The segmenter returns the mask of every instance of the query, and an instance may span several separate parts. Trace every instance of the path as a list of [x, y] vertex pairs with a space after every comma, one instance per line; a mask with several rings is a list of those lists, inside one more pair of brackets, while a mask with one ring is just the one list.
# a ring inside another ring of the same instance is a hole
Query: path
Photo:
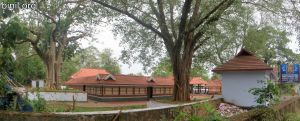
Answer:
[[173, 104], [170, 104], [162, 103], [151, 100], [147, 102], [147, 106], [148, 108], [152, 108], [164, 106], [169, 106]]

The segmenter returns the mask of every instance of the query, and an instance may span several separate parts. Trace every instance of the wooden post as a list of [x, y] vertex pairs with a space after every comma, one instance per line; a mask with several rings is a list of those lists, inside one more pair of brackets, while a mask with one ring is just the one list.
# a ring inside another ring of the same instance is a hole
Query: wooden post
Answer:
[[104, 96], [105, 92], [104, 86], [102, 84], [102, 96]]
[[120, 86], [118, 86], [118, 94], [120, 97]]
[[201, 93], [201, 89], [198, 83], [197, 88], [198, 88], [197, 92], [198, 94]]
[[135, 87], [133, 85], [133, 95], [135, 95]]
[[138, 91], [140, 95], [140, 86], [138, 89], [139, 91]]

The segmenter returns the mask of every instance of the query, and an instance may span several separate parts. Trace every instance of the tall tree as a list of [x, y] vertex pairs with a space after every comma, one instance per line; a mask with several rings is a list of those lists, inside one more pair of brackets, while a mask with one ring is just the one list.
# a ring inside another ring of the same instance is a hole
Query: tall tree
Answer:
[[[235, 0], [221, 0], [223, 1], [215, 0], [210, 1], [190, 0], [181, 1], [177, 0], [165, 0], [167, 1], [159, 0], [155, 1], [151, 0], [147, 1], [127, 1], [119, 0], [113, 1], [91, 0], [107, 8], [124, 15], [120, 20], [125, 20], [121, 23], [136, 27], [126, 27], [126, 32], [122, 34], [129, 37], [123, 37], [123, 39], [136, 44], [130, 46], [140, 46], [138, 45], [148, 40], [143, 46], [150, 46], [154, 44], [161, 45], [162, 42], [171, 60], [175, 84], [174, 85], [174, 100], [179, 101], [185, 101], [190, 100], [189, 89], [189, 81], [192, 62], [193, 55], [196, 50], [202, 47], [203, 43], [210, 37], [205, 34], [210, 27], [219, 19], [222, 14]], [[137, 36], [127, 34], [130, 31], [135, 32]], [[147, 53], [147, 49], [143, 49], [140, 53]], [[130, 20], [124, 18], [124, 16], [132, 19]], [[145, 35], [146, 32], [149, 35]], [[122, 28], [120, 28], [122, 32]]]
[[100, 67], [107, 70], [108, 71], [113, 74], [120, 74], [120, 65], [118, 64], [118, 60], [112, 57], [112, 50], [110, 49], [105, 49], [100, 53], [99, 57], [101, 65], [100, 66]]
[[16, 46], [13, 53], [14, 53], [13, 70], [13, 76], [15, 80], [21, 83], [26, 84], [30, 83], [29, 79], [30, 80], [35, 79], [44, 79], [45, 77], [46, 72], [45, 69], [43, 62], [32, 48], [31, 49], [30, 43], [22, 43], [24, 44], [20, 44], [16, 45]]
[[38, 55], [42, 60], [46, 66], [47, 73], [46, 74], [46, 85], [50, 88], [57, 88], [60, 78], [61, 67], [63, 63], [64, 58], [72, 53], [75, 49], [79, 47], [78, 40], [90, 36], [92, 32], [91, 26], [98, 23], [99, 19], [95, 16], [98, 11], [93, 6], [91, 2], [82, 0], [71, 1], [69, 0], [49, 0], [47, 1], [43, 0], [33, 1], [36, 3], [36, 7], [29, 11], [25, 11], [19, 14], [18, 14], [26, 25], [26, 29], [28, 30], [29, 34], [26, 39], [16, 42], [21, 43], [29, 42]]
[[96, 47], [92, 46], [89, 46], [89, 47], [82, 49], [79, 51], [77, 51], [73, 57], [65, 61], [63, 66], [62, 77], [63, 81], [66, 81], [73, 73], [77, 71], [81, 68], [102, 68], [108, 71], [113, 74], [120, 74], [120, 66], [117, 59], [113, 57], [112, 56], [112, 50], [110, 49], [103, 49], [103, 51], [99, 51]]

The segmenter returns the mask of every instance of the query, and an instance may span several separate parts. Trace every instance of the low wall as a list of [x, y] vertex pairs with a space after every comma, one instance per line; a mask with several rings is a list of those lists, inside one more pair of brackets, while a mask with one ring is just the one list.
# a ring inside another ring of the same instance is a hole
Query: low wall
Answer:
[[[201, 110], [195, 110], [198, 108], [193, 108], [193, 106], [192, 105], [200, 103], [207, 102], [208, 101], [202, 101], [200, 102], [195, 102], [182, 105], [163, 106], [163, 107], [141, 109], [127, 110], [119, 111], [121, 110], [112, 111], [92, 112], [78, 113], [74, 112], [74, 113], [70, 112], [60, 113], [30, 113], [8, 112], [0, 112], [0, 121], [7, 121], [5, 120], [14, 121], [173, 121], [176, 116], [178, 115], [179, 111], [183, 111], [189, 113], [201, 113]], [[215, 106], [219, 105], [222, 101], [222, 99], [215, 99], [217, 100], [212, 100], [208, 102]]]
[[[298, 96], [294, 97], [292, 97], [292, 98], [285, 101], [279, 104], [272, 107], [271, 108], [268, 112], [270, 115], [274, 115], [274, 118], [275, 116], [277, 120], [282, 120], [280, 119], [285, 118], [285, 114], [292, 113], [296, 113], [300, 111], [300, 97]], [[230, 118], [231, 121], [248, 121], [255, 120], [253, 119], [259, 117], [260, 113], [258, 112], [262, 110], [258, 110], [254, 109], [255, 110], [251, 110], [248, 112], [236, 115]], [[264, 112], [262, 111], [262, 113], [266, 113]], [[266, 109], [265, 111], [267, 111]]]
[[[47, 101], [73, 101], [73, 95], [75, 100], [76, 101], [87, 101], [87, 93], [79, 92], [80, 93], [72, 92], [39, 92], [39, 95]], [[27, 95], [29, 100], [32, 100], [37, 99], [37, 93], [35, 92], [28, 92]]]

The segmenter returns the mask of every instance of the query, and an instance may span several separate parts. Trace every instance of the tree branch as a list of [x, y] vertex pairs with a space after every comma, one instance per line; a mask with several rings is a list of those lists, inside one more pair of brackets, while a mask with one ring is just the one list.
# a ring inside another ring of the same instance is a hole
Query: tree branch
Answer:
[[173, 39], [172, 38], [171, 36], [168, 28], [167, 25], [164, 12], [164, 8], [162, 0], [157, 0], [158, 7], [160, 18], [159, 16], [160, 20], [159, 18], [160, 22], [160, 25], [161, 31], [164, 35], [165, 33], [168, 39], [169, 38], [168, 42], [169, 41], [171, 41], [173, 44], [173, 41], [169, 39]]
[[[186, 25], [188, 16], [189, 13], [191, 8], [192, 0], [185, 0], [184, 6], [183, 6], [181, 14], [182, 14], [180, 19], [179, 30], [179, 34], [178, 38], [175, 43], [175, 44], [183, 38], [185, 29], [186, 29]], [[180, 42], [179, 45], [176, 46], [181, 46]]]
[[52, 17], [44, 12], [37, 10], [39, 9], [34, 9], [34, 11], [39, 12], [37, 13], [41, 14], [48, 19], [49, 19], [54, 23], [56, 23], [56, 20]]
[[149, 29], [164, 39], [167, 39], [161, 32], [156, 29], [150, 24], [148, 24], [141, 20], [137, 17], [127, 11], [125, 11], [113, 6], [106, 3], [101, 0], [91, 0], [93, 1], [100, 4], [101, 5], [107, 8], [111, 9], [115, 11], [123, 14], [134, 20], [141, 25]]
[[194, 47], [193, 52], [194, 52], [200, 48], [209, 38], [210, 40], [210, 37], [207, 37], [202, 40], [203, 41], [198, 42], [198, 44]]
[[89, 34], [85, 33], [83, 33], [77, 36], [68, 37], [68, 42], [77, 41], [77, 40], [85, 37]]
[[209, 12], [209, 13], [204, 16], [204, 18], [200, 19], [200, 21], [193, 26], [194, 27], [190, 29], [189, 32], [191, 32], [195, 30], [201, 25], [208, 19], [211, 18], [211, 14], [212, 15], [218, 11], [220, 11], [220, 9], [227, 1], [228, 5], [228, 6], [234, 2], [234, 0], [224, 0], [221, 2]]
[[[204, 18], [209, 20], [204, 20], [202, 18], [201, 22], [203, 20], [203, 24], [208, 25], [204, 27], [202, 27], [202, 29], [197, 33], [196, 33], [193, 39], [195, 41], [199, 39], [206, 31], [203, 30], [205, 29], [212, 23], [216, 21], [221, 17], [221, 13], [225, 11], [234, 1], [235, 0], [229, 0], [228, 4], [221, 4], [224, 5], [225, 6], [219, 6], [220, 4], [218, 6], [220, 7], [216, 7], [218, 8], [212, 17]], [[213, 14], [209, 14], [210, 17]], [[227, 1], [225, 0], [222, 2]], [[224, 8], [221, 8], [222, 7]]]
[[173, 5], [172, 0], [168, 0], [169, 2], [169, 4], [170, 8], [169, 6], [170, 12], [170, 18], [171, 30], [175, 41], [177, 39], [177, 35], [175, 27], [174, 14], [174, 3]]

